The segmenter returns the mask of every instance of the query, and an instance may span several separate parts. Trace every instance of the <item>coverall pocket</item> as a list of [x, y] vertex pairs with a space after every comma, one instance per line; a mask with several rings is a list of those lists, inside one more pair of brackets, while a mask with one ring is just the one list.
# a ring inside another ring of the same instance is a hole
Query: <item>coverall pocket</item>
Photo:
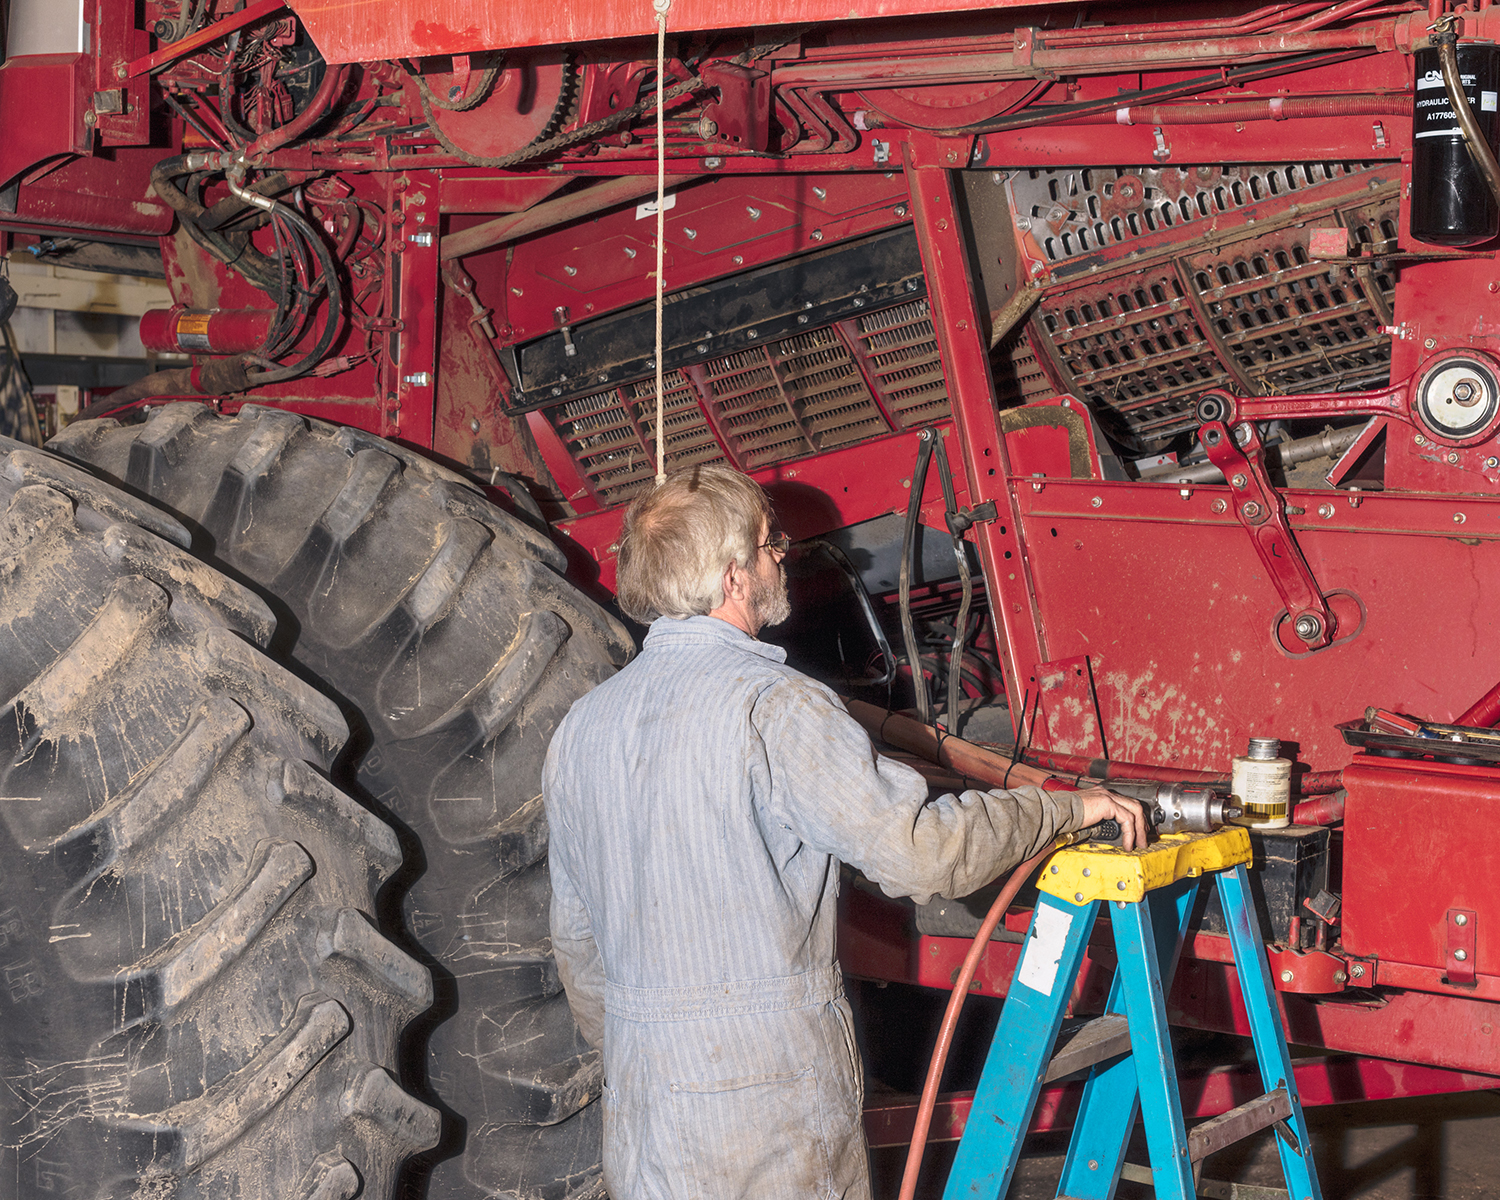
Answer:
[[796, 1200], [827, 1195], [830, 1187], [828, 1158], [820, 1114], [816, 1069], [810, 1066], [800, 1071], [760, 1075], [720, 1081], [673, 1083], [670, 1088], [684, 1171], [685, 1194], [692, 1200]]

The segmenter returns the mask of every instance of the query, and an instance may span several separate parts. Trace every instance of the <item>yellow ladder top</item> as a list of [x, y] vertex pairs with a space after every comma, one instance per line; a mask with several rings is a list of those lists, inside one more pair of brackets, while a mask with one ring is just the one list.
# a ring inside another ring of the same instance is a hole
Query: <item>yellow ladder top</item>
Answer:
[[1060, 849], [1043, 868], [1039, 889], [1078, 906], [1093, 901], [1141, 902], [1147, 892], [1183, 879], [1250, 863], [1253, 855], [1247, 830], [1240, 826], [1227, 826], [1211, 834], [1167, 834], [1145, 848], [1129, 851], [1109, 845], [1091, 844]]

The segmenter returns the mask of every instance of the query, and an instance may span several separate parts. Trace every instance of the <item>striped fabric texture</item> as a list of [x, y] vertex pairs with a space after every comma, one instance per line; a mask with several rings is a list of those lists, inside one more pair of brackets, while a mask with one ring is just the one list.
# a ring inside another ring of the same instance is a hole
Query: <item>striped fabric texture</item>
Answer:
[[879, 755], [831, 690], [786, 666], [784, 653], [713, 617], [656, 620], [637, 659], [575, 704], [552, 741], [543, 782], [550, 837], [553, 947], [572, 1010], [587, 1039], [604, 1052], [605, 1180], [613, 1199], [867, 1197], [869, 1186], [861, 1125], [862, 1073], [834, 951], [839, 863], [847, 861], [896, 897], [965, 896], [1058, 835], [1082, 825], [1082, 808], [1072, 795], [1033, 789], [943, 796], [932, 803], [919, 773]]

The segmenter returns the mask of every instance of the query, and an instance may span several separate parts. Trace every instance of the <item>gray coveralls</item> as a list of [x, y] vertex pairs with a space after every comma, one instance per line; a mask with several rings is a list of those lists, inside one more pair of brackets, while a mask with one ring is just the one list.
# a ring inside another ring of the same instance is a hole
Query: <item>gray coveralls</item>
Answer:
[[612, 1200], [867, 1198], [869, 1186], [861, 1122], [862, 1074], [834, 949], [839, 861], [852, 864], [894, 896], [964, 896], [1083, 821], [1082, 804], [1071, 794], [1034, 789], [944, 796], [930, 805], [919, 773], [879, 755], [831, 690], [784, 665], [785, 653], [714, 617], [656, 620], [637, 659], [576, 703], [552, 740], [543, 790], [550, 831], [551, 927], [558, 968], [579, 1028], [604, 1055], [604, 1172]]

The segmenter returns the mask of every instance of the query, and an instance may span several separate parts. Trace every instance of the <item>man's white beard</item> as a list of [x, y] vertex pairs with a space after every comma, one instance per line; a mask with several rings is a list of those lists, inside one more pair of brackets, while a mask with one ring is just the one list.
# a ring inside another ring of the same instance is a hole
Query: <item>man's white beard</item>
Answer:
[[757, 580], [756, 591], [752, 598], [753, 610], [762, 627], [775, 626], [785, 621], [790, 615], [790, 604], [784, 565], [778, 564], [776, 584], [761, 585]]

